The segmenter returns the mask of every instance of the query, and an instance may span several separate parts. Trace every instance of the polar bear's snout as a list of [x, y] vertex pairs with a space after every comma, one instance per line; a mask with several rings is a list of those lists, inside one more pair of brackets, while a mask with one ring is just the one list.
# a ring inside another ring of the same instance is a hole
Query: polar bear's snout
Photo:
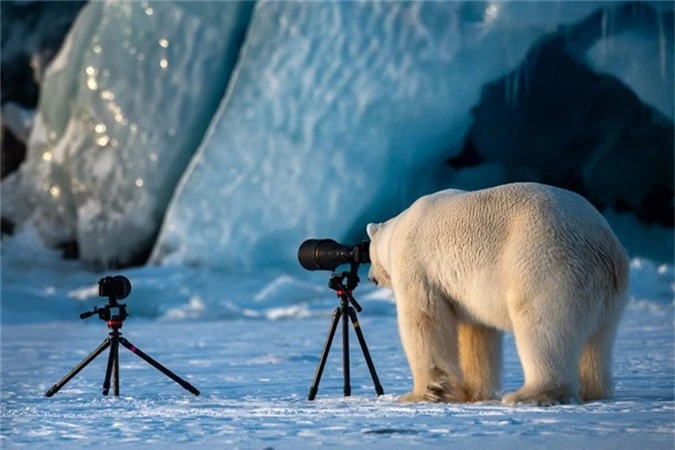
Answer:
[[368, 278], [368, 280], [376, 286], [379, 286], [379, 283], [376, 277], [369, 275]]

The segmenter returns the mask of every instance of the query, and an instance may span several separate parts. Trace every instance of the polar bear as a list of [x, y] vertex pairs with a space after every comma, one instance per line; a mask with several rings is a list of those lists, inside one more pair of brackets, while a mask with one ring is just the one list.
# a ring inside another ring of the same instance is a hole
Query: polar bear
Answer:
[[628, 262], [626, 252], [602, 215], [583, 197], [566, 190], [536, 183], [515, 183], [477, 191], [446, 190], [420, 198], [407, 209], [385, 223], [368, 225], [371, 266], [368, 278], [377, 285], [391, 288], [395, 296], [400, 337], [413, 375], [413, 391], [401, 397], [400, 401], [432, 401], [465, 402], [495, 399], [501, 383], [501, 332], [513, 332], [524, 375], [524, 384], [518, 391], [503, 395], [502, 402], [508, 405], [520, 404], [553, 405], [608, 398], [612, 392], [611, 355], [616, 331], [627, 298]]

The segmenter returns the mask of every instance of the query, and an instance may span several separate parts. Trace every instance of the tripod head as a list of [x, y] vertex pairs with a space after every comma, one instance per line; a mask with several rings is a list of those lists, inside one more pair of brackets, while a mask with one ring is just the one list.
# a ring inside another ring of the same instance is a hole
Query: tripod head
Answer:
[[122, 323], [128, 316], [126, 309], [126, 304], [118, 303], [118, 301], [127, 297], [131, 291], [131, 283], [126, 277], [119, 275], [114, 277], [105, 277], [99, 280], [99, 296], [104, 297], [108, 297], [108, 304], [100, 308], [95, 306], [93, 311], [88, 311], [79, 315], [80, 319], [85, 319], [97, 314], [100, 320], [105, 320], [108, 324], [109, 328], [117, 329], [122, 327]]
[[[344, 271], [340, 273], [334, 272], [329, 280], [329, 288], [336, 291], [336, 294], [345, 302], [350, 302], [357, 312], [361, 312], [362, 308], [354, 298], [352, 295], [353, 290], [357, 287], [360, 280], [358, 273], [359, 261], [350, 261], [350, 271]], [[346, 279], [346, 286], [344, 283]]]
[[[96, 314], [97, 314], [100, 320], [107, 321], [109, 326], [111, 327], [115, 324], [119, 323], [120, 328], [122, 323], [128, 316], [126, 309], [126, 304], [116, 303], [106, 305], [102, 308], [96, 307], [91, 311], [87, 311], [79, 315], [80, 319], [86, 319]], [[113, 312], [113, 308], [117, 308], [117, 312]]]

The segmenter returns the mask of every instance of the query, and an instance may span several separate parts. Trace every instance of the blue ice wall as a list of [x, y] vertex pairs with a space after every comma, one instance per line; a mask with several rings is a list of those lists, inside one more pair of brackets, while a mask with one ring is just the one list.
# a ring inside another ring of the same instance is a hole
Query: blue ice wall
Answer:
[[535, 39], [560, 24], [579, 19], [597, 7], [589, 3], [378, 2], [258, 2], [244, 47], [226, 96], [200, 148], [184, 176], [170, 206], [151, 259], [154, 264], [176, 262], [246, 271], [267, 266], [295, 267], [297, 246], [307, 237], [331, 237], [338, 240], [354, 239], [368, 220], [384, 219], [407, 205], [417, 196], [438, 187], [444, 160], [464, 136], [470, 119], [470, 107], [477, 102], [482, 84], [517, 65]]
[[152, 244], [175, 185], [196, 149], [221, 98], [238, 54], [253, 5], [245, 2], [127, 2], [112, 0], [104, 2], [90, 2], [81, 12], [59, 53], [48, 68], [42, 88], [37, 116], [29, 142], [27, 159], [19, 171], [3, 184], [3, 216], [19, 224], [32, 223], [37, 227], [43, 240], [52, 245], [76, 241], [81, 259], [101, 264], [130, 263]]
[[[625, 15], [620, 2], [144, 2], [112, 0], [89, 3], [73, 26], [64, 45], [46, 73], [25, 164], [2, 183], [2, 216], [19, 226], [32, 225], [47, 245], [75, 244], [84, 260], [104, 265], [142, 263], [154, 244], [150, 262], [156, 264], [184, 263], [247, 272], [261, 267], [297, 268], [296, 253], [299, 244], [308, 237], [329, 237], [350, 243], [362, 237], [365, 224], [397, 213], [421, 194], [446, 186], [473, 189], [508, 181], [509, 154], [491, 124], [508, 124], [504, 115], [482, 120], [487, 136], [497, 141], [492, 160], [459, 169], [445, 162], [463, 158], [479, 108], [495, 106], [480, 94], [508, 74], [524, 83], [509, 83], [503, 95], [514, 101], [527, 87], [529, 61], [536, 60], [541, 41], [559, 35], [572, 37], [589, 16], [601, 12], [588, 48], [570, 54], [586, 68], [614, 77], [673, 124], [672, 2], [648, 3], [665, 13], [657, 22]], [[634, 191], [628, 183], [615, 187], [613, 153], [594, 147], [609, 163], [602, 179], [611, 181], [610, 193]], [[519, 151], [518, 139], [533, 140], [506, 129], [516, 142], [511, 150]], [[561, 89], [580, 90], [563, 77]], [[621, 167], [648, 167], [632, 160]], [[550, 96], [542, 94], [541, 104], [550, 103]], [[545, 147], [536, 157], [553, 154]], [[565, 134], [565, 123], [554, 131]], [[558, 160], [544, 162], [558, 168]]]

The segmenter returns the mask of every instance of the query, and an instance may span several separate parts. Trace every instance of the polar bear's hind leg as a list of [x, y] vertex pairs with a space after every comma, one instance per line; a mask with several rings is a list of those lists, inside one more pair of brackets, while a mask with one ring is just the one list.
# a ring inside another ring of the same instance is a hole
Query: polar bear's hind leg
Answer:
[[620, 318], [626, 301], [625, 295], [620, 295], [609, 305], [611, 310], [605, 317], [605, 321], [601, 324], [600, 328], [591, 335], [585, 344], [579, 364], [579, 368], [581, 383], [581, 396], [584, 401], [589, 401], [610, 398], [613, 393], [613, 382], [611, 369], [613, 345]]
[[467, 401], [475, 402], [492, 400], [496, 398], [496, 394], [501, 388], [502, 354], [502, 333], [496, 329], [476, 324], [460, 323], [458, 329], [459, 354], [461, 370], [463, 375], [465, 390], [467, 394]]
[[[511, 317], [517, 350], [523, 369], [525, 381], [524, 386], [519, 391], [503, 395], [502, 402], [507, 405], [528, 404], [547, 406], [558, 404], [580, 403], [579, 393], [580, 387], [578, 364], [587, 335], [588, 324], [594, 320], [575, 308], [552, 308], [530, 308], [513, 312]], [[565, 298], [553, 298], [542, 300], [534, 299], [534, 304], [545, 305], [549, 301], [553, 304], [565, 304]], [[566, 324], [575, 324], [567, 327]]]

